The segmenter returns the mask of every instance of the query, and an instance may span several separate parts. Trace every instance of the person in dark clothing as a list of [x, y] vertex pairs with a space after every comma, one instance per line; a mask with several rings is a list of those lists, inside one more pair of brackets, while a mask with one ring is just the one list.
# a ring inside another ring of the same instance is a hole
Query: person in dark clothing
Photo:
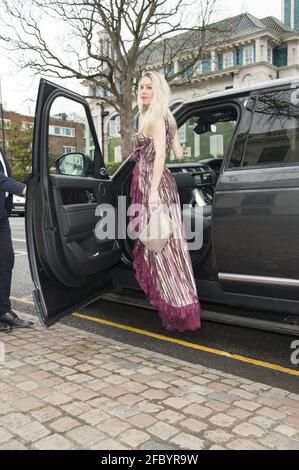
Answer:
[[10, 295], [12, 274], [12, 270], [14, 265], [14, 256], [9, 219], [13, 204], [13, 194], [26, 197], [26, 185], [15, 181], [11, 176], [11, 169], [0, 148], [0, 332], [6, 332], [10, 331], [15, 327], [29, 327], [34, 323], [20, 318], [11, 310]]

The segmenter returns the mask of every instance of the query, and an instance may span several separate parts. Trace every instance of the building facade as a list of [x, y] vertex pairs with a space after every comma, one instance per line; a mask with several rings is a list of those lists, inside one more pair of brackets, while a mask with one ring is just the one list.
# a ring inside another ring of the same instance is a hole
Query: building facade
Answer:
[[[85, 141], [85, 123], [74, 121], [68, 118], [67, 114], [62, 113], [62, 114], [50, 118], [49, 127], [49, 152], [50, 160], [52, 161], [64, 154], [78, 151], [82, 151], [86, 148]], [[34, 127], [34, 117], [17, 113], [16, 112], [4, 111], [3, 116], [4, 127], [0, 119], [0, 147], [9, 148], [10, 144], [10, 130], [16, 125], [21, 132]], [[3, 143], [3, 136], [4, 138], [4, 146]]]
[[[299, 77], [299, 33], [291, 25], [288, 14], [292, 6], [294, 12], [292, 16], [296, 22], [299, 0], [290, 0], [290, 6], [285, 0], [285, 24], [276, 18], [271, 16], [261, 19], [247, 13], [226, 19], [212, 25], [216, 29], [228, 31], [224, 40], [216, 37], [211, 41], [205, 51], [205, 56], [194, 65], [183, 72], [171, 82], [172, 94], [171, 108], [173, 109], [181, 103], [197, 97], [231, 88], [246, 87], [255, 83], [287, 77]], [[119, 126], [119, 119], [114, 109], [101, 100], [101, 96], [105, 96], [106, 91], [91, 86], [88, 93], [99, 98], [91, 101], [92, 112], [100, 140], [103, 144], [105, 162], [116, 161], [121, 161]], [[150, 58], [145, 69], [154, 70], [164, 73], [162, 61], [162, 44], [156, 43], [151, 51]], [[179, 60], [175, 60], [171, 63], [170, 72], [177, 73], [182, 69], [182, 53]], [[189, 39], [184, 59], [184, 65], [191, 55], [190, 48], [195, 47], [192, 36]], [[180, 139], [183, 146], [186, 133], [181, 129]], [[182, 35], [174, 36], [170, 41], [179, 42]]]

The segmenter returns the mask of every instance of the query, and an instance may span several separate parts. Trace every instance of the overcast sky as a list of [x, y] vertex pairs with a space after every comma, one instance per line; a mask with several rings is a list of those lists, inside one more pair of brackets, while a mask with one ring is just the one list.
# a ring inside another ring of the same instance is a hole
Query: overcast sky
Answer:
[[[1, 55], [0, 68], [0, 74], [2, 89], [2, 97], [4, 109], [17, 111], [26, 114], [34, 114], [35, 106], [35, 100], [37, 93], [38, 83], [38, 79], [31, 75], [29, 71], [19, 71], [14, 63], [8, 58], [7, 54], [0, 50]], [[260, 18], [267, 16], [275, 16], [281, 20], [281, 0], [219, 0], [219, 7], [218, 18], [223, 18], [239, 14], [246, 11]], [[79, 82], [69, 81], [61, 84], [79, 93], [83, 93], [83, 89]], [[58, 82], [55, 78], [50, 80]]]

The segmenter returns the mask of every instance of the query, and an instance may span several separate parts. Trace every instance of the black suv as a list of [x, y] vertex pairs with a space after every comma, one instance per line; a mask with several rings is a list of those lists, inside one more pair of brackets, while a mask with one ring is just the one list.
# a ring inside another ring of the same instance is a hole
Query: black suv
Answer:
[[[250, 88], [234, 89], [208, 95], [180, 105], [174, 112], [181, 140], [185, 147], [185, 161], [176, 162], [171, 158], [165, 163], [177, 182], [184, 219], [196, 227], [200, 227], [202, 242], [199, 247], [190, 251], [200, 300], [246, 308], [246, 312], [239, 316], [218, 312], [218, 320], [224, 319], [249, 326], [273, 329], [299, 333], [299, 81], [285, 79], [260, 84]], [[41, 321], [45, 325], [49, 326], [65, 315], [95, 299], [105, 292], [121, 286], [139, 289], [132, 268], [132, 241], [122, 230], [128, 222], [127, 210], [134, 162], [127, 158], [111, 177], [107, 173], [89, 106], [84, 98], [45, 80], [41, 80], [36, 111], [33, 152], [33, 173], [28, 185], [28, 198], [26, 208], [26, 229], [31, 271], [35, 286], [34, 294]], [[94, 232], [101, 215], [97, 210], [98, 204], [105, 204], [117, 208], [115, 218], [118, 235], [99, 240]], [[57, 146], [58, 136], [69, 139], [70, 145], [61, 152]], [[68, 116], [68, 126], [59, 125], [57, 119], [64, 111]], [[271, 314], [263, 316], [253, 314], [257, 309]], [[119, 195], [124, 203], [119, 204]]]

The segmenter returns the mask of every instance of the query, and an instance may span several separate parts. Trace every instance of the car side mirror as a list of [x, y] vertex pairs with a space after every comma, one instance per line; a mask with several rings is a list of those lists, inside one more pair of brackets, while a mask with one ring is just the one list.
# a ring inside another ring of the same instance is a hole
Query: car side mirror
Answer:
[[77, 176], [93, 176], [93, 163], [89, 156], [79, 152], [71, 152], [73, 153], [68, 153], [61, 156], [55, 161], [55, 166], [58, 173], [62, 175]]

